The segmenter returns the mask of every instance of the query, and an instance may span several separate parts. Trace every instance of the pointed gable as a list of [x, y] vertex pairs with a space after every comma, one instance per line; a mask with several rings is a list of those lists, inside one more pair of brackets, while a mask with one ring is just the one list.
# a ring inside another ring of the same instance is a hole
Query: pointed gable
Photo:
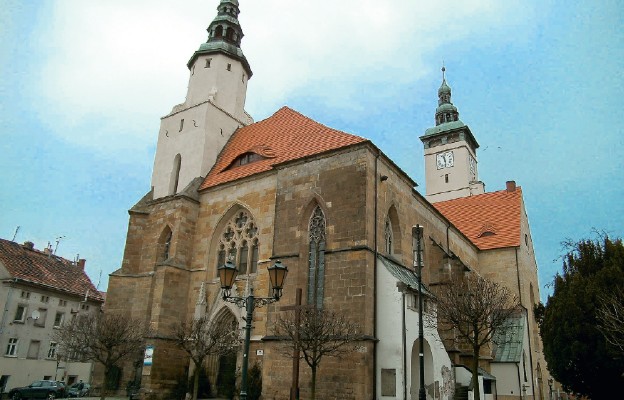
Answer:
[[[269, 118], [242, 128], [235, 132], [220, 154], [215, 164], [205, 179], [199, 190], [229, 182], [273, 169], [275, 165], [338, 149], [355, 144], [365, 142], [366, 139], [327, 127], [287, 107], [283, 107]], [[260, 158], [243, 165], [232, 166], [233, 161], [247, 153], [258, 154]]]
[[521, 232], [522, 193], [520, 186], [511, 190], [505, 190], [435, 203], [433, 205], [440, 212], [481, 250], [486, 250], [498, 248], [520, 246]]
[[54, 255], [50, 255], [33, 249], [27, 248], [17, 243], [6, 240], [0, 238], [0, 262], [11, 276], [11, 280], [16, 279], [23, 282], [80, 296], [84, 296], [88, 293], [89, 298], [96, 301], [103, 301], [103, 297], [89, 279], [82, 267], [76, 265], [70, 261]]

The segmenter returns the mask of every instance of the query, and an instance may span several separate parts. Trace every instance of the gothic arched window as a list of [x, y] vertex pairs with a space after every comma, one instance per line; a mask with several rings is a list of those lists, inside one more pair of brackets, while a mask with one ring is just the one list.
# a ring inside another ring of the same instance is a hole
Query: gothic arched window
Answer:
[[158, 257], [159, 262], [165, 261], [170, 258], [170, 253], [172, 237], [172, 230], [167, 226], [160, 235], [159, 244], [160, 251]]
[[259, 256], [258, 228], [250, 214], [247, 211], [243, 210], [236, 213], [228, 222], [224, 227], [223, 232], [220, 236], [217, 255], [217, 268], [229, 260], [237, 266], [238, 270], [238, 274], [247, 274], [256, 273]]
[[309, 258], [308, 287], [307, 300], [310, 305], [314, 304], [318, 308], [322, 308], [323, 301], [324, 287], [325, 260], [324, 255], [326, 243], [326, 232], [325, 234], [326, 224], [325, 217], [321, 209], [318, 205], [314, 210], [310, 219], [309, 226]]

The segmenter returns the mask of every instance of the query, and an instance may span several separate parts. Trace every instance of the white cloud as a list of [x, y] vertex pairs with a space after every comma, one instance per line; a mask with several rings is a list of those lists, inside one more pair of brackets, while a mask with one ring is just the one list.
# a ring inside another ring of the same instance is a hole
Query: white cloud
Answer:
[[[496, 33], [510, 31], [509, 20], [519, 25], [530, 12], [525, 6], [511, 2], [485, 1], [411, 1], [347, 0], [338, 2], [330, 0], [302, 1], [255, 0], [241, 2], [240, 21], [246, 36], [243, 40], [243, 49], [254, 71], [248, 95], [248, 110], [266, 115], [300, 91], [340, 108], [362, 95], [362, 86], [373, 84], [383, 90], [415, 81], [439, 67], [439, 60], [431, 60], [434, 51], [456, 41], [485, 35], [493, 40], [512, 40]], [[217, 0], [191, 0], [181, 3], [162, 0], [66, 0], [56, 2], [48, 23], [40, 33], [36, 47], [40, 74], [35, 83], [33, 97], [41, 119], [49, 121], [64, 139], [105, 150], [152, 145], [159, 123], [158, 118], [184, 99], [188, 72], [185, 63], [207, 36], [205, 29], [216, 14]]]

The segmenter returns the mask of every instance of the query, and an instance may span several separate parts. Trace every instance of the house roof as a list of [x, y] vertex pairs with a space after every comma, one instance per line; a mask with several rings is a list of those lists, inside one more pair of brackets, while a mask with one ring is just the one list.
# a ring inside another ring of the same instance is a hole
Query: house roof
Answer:
[[[386, 268], [396, 279], [410, 287], [412, 289], [418, 291], [418, 275], [413, 271], [381, 255], [378, 255], [378, 258]], [[432, 293], [428, 290], [424, 283], [421, 282], [421, 291], [426, 295], [433, 297]]]
[[[367, 141], [367, 139], [327, 127], [287, 107], [283, 107], [274, 114], [266, 119], [239, 129], [232, 136], [220, 154], [214, 166], [206, 177], [199, 190], [219, 185], [273, 169], [276, 165], [338, 149]], [[239, 166], [228, 168], [234, 160], [246, 153], [255, 153], [265, 158]]]
[[469, 239], [481, 250], [486, 250], [498, 248], [520, 246], [521, 233], [522, 192], [520, 187], [515, 186], [513, 190], [505, 190], [434, 203], [434, 207], [439, 211]]
[[16, 279], [21, 282], [57, 290], [80, 296], [88, 295], [89, 299], [103, 302], [103, 298], [87, 276], [83, 268], [70, 261], [58, 256], [45, 253], [11, 241], [0, 239], [0, 261], [11, 276], [11, 280]]

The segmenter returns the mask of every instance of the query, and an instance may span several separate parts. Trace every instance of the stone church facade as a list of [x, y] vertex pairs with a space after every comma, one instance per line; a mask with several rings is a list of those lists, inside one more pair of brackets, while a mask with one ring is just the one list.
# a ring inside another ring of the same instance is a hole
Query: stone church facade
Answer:
[[[188, 61], [190, 77], [186, 100], [161, 119], [151, 189], [131, 210], [122, 267], [110, 275], [106, 312], [119, 312], [146, 321], [153, 333], [146, 342], [154, 351], [150, 365], [128, 363], [123, 369], [121, 389], [129, 382], [140, 382], [143, 397], [166, 400], [178, 382], [187, 379], [190, 359], [170, 340], [173, 327], [198, 315], [208, 315], [214, 323], [244, 325], [244, 310], [222, 300], [217, 268], [230, 258], [240, 270], [233, 292], [243, 296], [251, 286], [256, 296], [269, 296], [267, 267], [279, 259], [289, 270], [281, 301], [255, 310], [249, 364], [261, 366], [263, 399], [289, 399], [292, 360], [281, 353], [272, 331], [283, 305], [294, 305], [296, 289], [302, 288], [304, 302], [345, 313], [362, 328], [363, 337], [358, 350], [339, 359], [324, 358], [317, 376], [317, 399], [347, 399], [417, 398], [418, 341], [413, 329], [415, 297], [412, 225], [424, 226], [424, 256], [423, 281], [429, 285], [440, 283], [454, 271], [479, 273], [507, 285], [523, 300], [527, 339], [520, 339], [520, 351], [485, 354], [481, 363], [488, 377], [500, 362], [526, 368], [527, 373], [496, 382], [499, 399], [544, 398], [547, 375], [532, 307], [539, 299], [537, 270], [521, 189], [512, 182], [501, 192], [486, 193], [477, 173], [477, 143], [469, 128], [460, 121], [445, 79], [440, 89], [435, 126], [424, 133], [427, 194], [422, 196], [415, 182], [369, 140], [324, 126], [285, 106], [266, 119], [255, 123], [244, 109], [247, 82], [253, 72], [240, 47], [243, 34], [238, 18], [238, 0], [220, 0], [217, 15], [208, 28], [208, 38]], [[450, 399], [467, 354], [445, 346], [435, 330], [425, 331], [427, 399]], [[235, 359], [211, 358], [205, 366], [215, 394], [242, 363], [242, 351]], [[302, 362], [300, 366], [301, 399], [309, 395], [310, 369]]]

